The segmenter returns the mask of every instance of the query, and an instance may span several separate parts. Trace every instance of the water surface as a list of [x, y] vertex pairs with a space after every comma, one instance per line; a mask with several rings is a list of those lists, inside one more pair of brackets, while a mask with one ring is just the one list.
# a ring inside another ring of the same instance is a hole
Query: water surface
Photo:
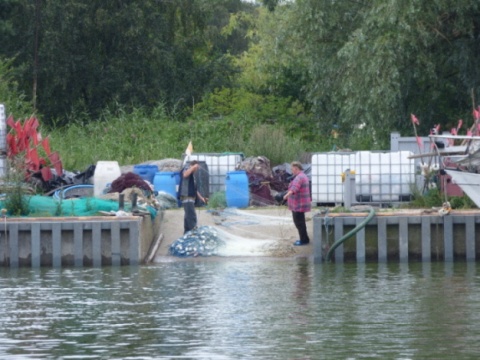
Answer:
[[0, 269], [0, 358], [34, 359], [39, 358], [86, 359], [120, 358], [125, 359], [351, 359], [474, 359], [480, 357], [480, 297], [478, 267], [476, 263], [350, 264], [316, 264], [306, 259], [224, 258], [169, 261], [141, 267], [69, 268], [57, 269]]

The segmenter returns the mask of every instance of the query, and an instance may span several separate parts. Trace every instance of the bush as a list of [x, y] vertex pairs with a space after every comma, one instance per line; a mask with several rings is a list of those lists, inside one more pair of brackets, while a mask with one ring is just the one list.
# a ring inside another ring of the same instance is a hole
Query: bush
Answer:
[[466, 196], [461, 196], [451, 197], [449, 200], [452, 209], [469, 209], [476, 208], [475, 204], [469, 197], [465, 195]]
[[410, 205], [412, 207], [425, 208], [437, 207], [441, 207], [444, 201], [442, 199], [441, 194], [438, 188], [434, 188], [429, 190], [423, 195], [417, 190], [413, 192], [413, 200]]
[[25, 169], [24, 164], [25, 160], [22, 156], [9, 162], [8, 166], [9, 170], [4, 179], [2, 186], [1, 191], [5, 193], [5, 197], [4, 206], [8, 215], [13, 216], [24, 216], [29, 214], [29, 202], [28, 198], [25, 194], [27, 191], [24, 180], [25, 178]]
[[249, 156], [264, 156], [268, 158], [272, 167], [286, 162], [290, 162], [294, 160], [298, 160], [304, 148], [300, 141], [287, 137], [283, 129], [269, 125], [259, 125], [254, 127], [250, 137], [246, 144], [245, 153]]
[[226, 193], [223, 191], [219, 192], [217, 192], [211, 195], [208, 202], [208, 208], [217, 209], [225, 208], [227, 207], [226, 198]]

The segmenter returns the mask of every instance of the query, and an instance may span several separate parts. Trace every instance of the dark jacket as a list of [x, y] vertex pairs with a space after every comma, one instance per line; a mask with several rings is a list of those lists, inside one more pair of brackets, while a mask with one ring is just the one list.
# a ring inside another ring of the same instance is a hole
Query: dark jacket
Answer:
[[186, 178], [183, 177], [183, 173], [189, 168], [189, 166], [185, 166], [180, 173], [180, 179], [178, 195], [179, 199], [183, 197], [191, 197], [196, 199], [197, 195], [197, 188], [195, 178], [193, 173], [189, 176]]

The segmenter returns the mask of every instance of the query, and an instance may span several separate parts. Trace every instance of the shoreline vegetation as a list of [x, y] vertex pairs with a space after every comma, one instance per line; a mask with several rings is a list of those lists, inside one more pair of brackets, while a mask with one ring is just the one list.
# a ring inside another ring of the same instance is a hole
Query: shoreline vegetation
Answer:
[[[242, 153], [245, 157], [256, 156], [264, 156], [270, 160], [271, 167], [296, 160], [310, 164], [310, 152], [323, 152], [337, 150], [334, 137], [330, 136], [319, 137], [318, 144], [297, 137], [288, 127], [264, 124], [259, 121], [247, 120], [239, 123], [229, 116], [211, 120], [205, 115], [183, 121], [170, 117], [162, 106], [150, 113], [139, 109], [131, 111], [106, 112], [102, 118], [97, 121], [88, 123], [74, 122], [66, 126], [50, 129], [46, 128], [51, 139], [52, 149], [59, 152], [65, 169], [71, 171], [82, 171], [98, 161], [118, 161], [120, 166], [134, 165], [161, 159], [182, 159], [187, 145], [192, 140], [194, 153]], [[424, 193], [414, 189], [412, 202], [400, 205], [404, 208], [430, 208], [441, 207], [446, 197], [440, 190], [439, 186]], [[474, 203], [466, 196], [461, 197], [455, 196], [448, 199], [454, 209], [468, 209], [475, 208]], [[344, 211], [339, 206], [337, 211]]]
[[319, 137], [318, 141], [313, 142], [304, 139], [294, 131], [293, 127], [280, 124], [265, 124], [253, 115], [240, 119], [235, 115], [212, 119], [205, 114], [196, 114], [186, 119], [179, 119], [168, 114], [162, 105], [151, 111], [136, 109], [131, 111], [119, 110], [113, 112], [107, 111], [98, 119], [83, 122], [80, 118], [64, 126], [42, 126], [42, 132], [50, 138], [52, 149], [60, 154], [65, 169], [72, 171], [81, 171], [98, 161], [118, 161], [120, 166], [139, 164], [153, 160], [172, 158], [182, 159], [187, 146], [191, 140], [195, 153], [242, 153], [245, 157], [254, 156], [266, 156], [273, 166], [298, 159], [308, 158], [308, 152], [317, 152], [328, 151], [335, 147], [334, 138]]
[[[271, 167], [298, 159], [304, 163], [310, 163], [310, 151], [315, 152], [329, 151], [333, 138], [325, 137], [318, 144], [310, 143], [297, 137], [285, 127], [265, 124], [257, 121], [246, 121], [235, 127], [230, 117], [214, 119], [199, 116], [194, 120], [179, 121], [171, 117], [161, 106], [154, 111], [150, 112], [140, 110], [107, 112], [97, 121], [83, 122], [75, 121], [66, 126], [50, 128], [40, 124], [41, 130], [50, 140], [52, 150], [58, 152], [66, 171], [81, 172], [98, 161], [117, 161], [120, 166], [129, 166], [148, 162], [154, 159], [182, 159], [186, 146], [191, 140], [196, 153], [222, 153], [229, 152], [242, 153], [245, 157], [256, 156], [264, 156], [270, 160]], [[413, 201], [396, 206], [404, 208], [430, 208], [441, 207], [446, 197], [435, 187], [424, 193], [413, 191]], [[449, 198], [453, 209], [468, 209], [475, 208], [474, 203], [466, 196]], [[336, 207], [331, 210], [339, 213], [349, 211], [341, 207]], [[209, 194], [213, 198], [218, 194]]]
[[[345, 150], [360, 151], [388, 150], [393, 131], [407, 137], [411, 132], [410, 115], [423, 119], [417, 134], [426, 135], [433, 129], [452, 129], [459, 119], [468, 119], [477, 107], [480, 87], [479, 22], [480, 6], [477, 1], [437, 2], [433, 5], [422, 0], [410, 0], [400, 7], [396, 2], [360, 2], [245, 0], [193, 0], [124, 2], [121, 7], [115, 2], [56, 1], [30, 3], [14, 0], [2, 8], [0, 63], [0, 103], [6, 105], [6, 115], [21, 121], [35, 115], [40, 122], [42, 134], [49, 137], [52, 150], [59, 153], [65, 171], [82, 172], [98, 161], [117, 161], [121, 167], [162, 159], [181, 159], [190, 140], [196, 153], [243, 153], [245, 157], [263, 156], [269, 159], [271, 166], [298, 161], [309, 164], [311, 153]], [[430, 190], [414, 195], [419, 198], [430, 196], [441, 206], [445, 198]]]

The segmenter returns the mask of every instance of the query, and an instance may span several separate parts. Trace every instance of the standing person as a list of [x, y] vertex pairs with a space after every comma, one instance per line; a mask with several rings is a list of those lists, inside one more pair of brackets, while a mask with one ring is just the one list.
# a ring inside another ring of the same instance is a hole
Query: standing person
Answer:
[[300, 239], [294, 242], [295, 246], [305, 245], [309, 243], [310, 240], [307, 233], [305, 217], [305, 212], [309, 212], [311, 209], [311, 201], [309, 185], [309, 180], [303, 171], [303, 168], [300, 162], [294, 161], [291, 165], [292, 172], [294, 177], [289, 184], [287, 193], [284, 196], [284, 200], [288, 200], [288, 207], [292, 212], [293, 221], [299, 233]]
[[195, 209], [195, 202], [197, 197], [206, 204], [208, 200], [201, 195], [197, 188], [196, 180], [194, 175], [200, 167], [198, 161], [193, 160], [183, 168], [180, 175], [179, 194], [184, 210], [184, 233], [194, 229], [197, 227], [197, 217]]

